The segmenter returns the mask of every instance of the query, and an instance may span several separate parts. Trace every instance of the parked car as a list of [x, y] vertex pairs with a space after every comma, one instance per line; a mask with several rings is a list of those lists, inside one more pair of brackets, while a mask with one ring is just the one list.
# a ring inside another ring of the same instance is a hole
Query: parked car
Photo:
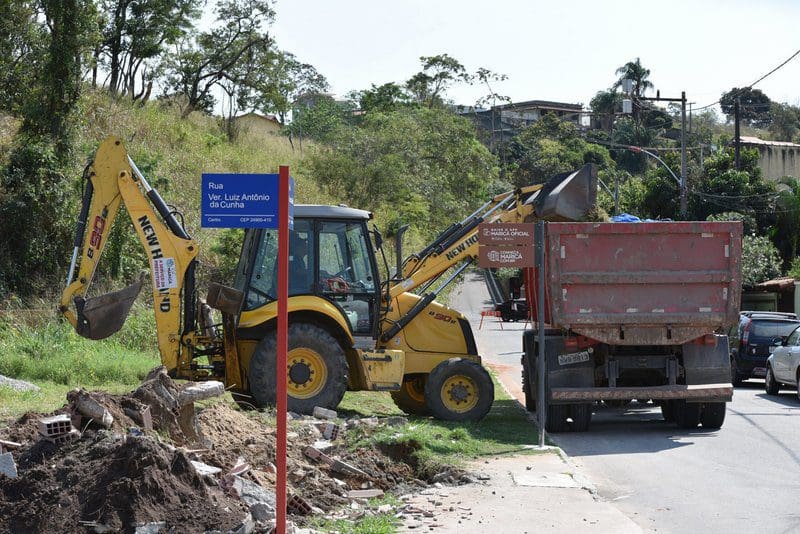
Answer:
[[776, 338], [786, 339], [800, 324], [796, 314], [772, 312], [746, 311], [741, 313], [738, 326], [732, 328], [729, 337], [731, 361], [731, 380], [734, 385], [741, 385], [742, 381], [754, 377], [762, 378], [766, 376], [767, 368], [767, 359], [770, 355], [770, 348]]
[[800, 327], [797, 327], [786, 339], [776, 338], [775, 343], [771, 348], [772, 352], [767, 361], [767, 368], [765, 380], [765, 387], [767, 395], [778, 395], [780, 388], [793, 386], [797, 391], [798, 400], [800, 400]]

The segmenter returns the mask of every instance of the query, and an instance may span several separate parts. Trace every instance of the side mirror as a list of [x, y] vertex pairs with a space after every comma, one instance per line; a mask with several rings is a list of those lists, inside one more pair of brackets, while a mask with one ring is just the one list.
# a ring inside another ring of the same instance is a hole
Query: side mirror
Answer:
[[770, 344], [773, 347], [783, 346], [785, 342], [786, 338], [782, 337], [777, 337], [773, 338]]

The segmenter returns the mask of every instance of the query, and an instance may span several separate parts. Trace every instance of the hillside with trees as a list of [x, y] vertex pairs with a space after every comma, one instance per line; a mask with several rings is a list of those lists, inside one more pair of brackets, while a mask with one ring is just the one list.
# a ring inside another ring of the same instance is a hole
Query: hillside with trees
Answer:
[[[594, 126], [589, 129], [547, 114], [504, 143], [490, 145], [467, 113], [459, 113], [447, 93], [457, 84], [472, 84], [487, 89], [477, 107], [510, 101], [493, 88], [506, 77], [482, 67], [472, 72], [448, 53], [420, 57], [419, 72], [409, 72], [407, 80], [354, 89], [341, 101], [331, 96], [325, 74], [279, 44], [270, 31], [277, 17], [270, 0], [218, 0], [213, 5], [214, 21], [205, 29], [197, 4], [183, 0], [31, 0], [0, 3], [0, 233], [0, 291], [25, 299], [54, 294], [64, 279], [86, 163], [100, 140], [110, 134], [121, 135], [144, 174], [185, 217], [187, 227], [202, 244], [202, 267], [209, 275], [228, 277], [239, 248], [237, 231], [199, 231], [199, 181], [201, 172], [272, 172], [281, 164], [289, 164], [297, 181], [296, 201], [303, 203], [345, 204], [374, 211], [378, 225], [390, 239], [401, 224], [413, 225], [408, 247], [416, 248], [494, 194], [516, 186], [545, 181], [553, 175], [593, 162], [601, 171], [600, 208], [610, 214], [616, 210], [654, 219], [680, 219], [678, 186], [672, 174], [679, 170], [679, 109], [658, 107], [642, 98], [656, 88], [656, 77], [638, 57], [609, 74], [609, 87], [597, 90], [590, 103]], [[767, 182], [759, 174], [756, 151], [743, 150], [740, 169], [733, 167], [732, 126], [709, 109], [695, 114], [688, 135], [688, 219], [742, 219], [747, 224], [746, 251], [756, 259], [749, 285], [789, 270], [797, 254], [800, 207], [797, 181]], [[767, 139], [795, 140], [800, 132], [800, 110], [751, 88], [734, 88], [721, 95], [720, 104], [726, 115], [737, 98], [743, 109], [744, 130]], [[145, 263], [133, 234], [122, 226], [113, 233], [103, 274], [112, 280], [130, 280]], [[238, 134], [233, 118], [247, 111], [275, 117], [283, 133], [266, 139]], [[632, 80], [633, 113], [623, 114], [621, 85], [624, 78]], [[645, 147], [661, 156], [662, 164], [628, 146]]]

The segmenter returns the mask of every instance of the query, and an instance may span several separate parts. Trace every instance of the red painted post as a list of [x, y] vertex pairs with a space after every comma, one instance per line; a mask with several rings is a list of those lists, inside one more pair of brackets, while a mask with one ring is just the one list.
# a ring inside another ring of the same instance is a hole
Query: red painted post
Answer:
[[277, 388], [276, 395], [277, 425], [276, 440], [276, 534], [286, 534], [287, 496], [286, 490], [287, 482], [287, 364], [288, 342], [288, 272], [289, 240], [289, 166], [279, 166], [278, 251], [278, 316], [276, 378]]

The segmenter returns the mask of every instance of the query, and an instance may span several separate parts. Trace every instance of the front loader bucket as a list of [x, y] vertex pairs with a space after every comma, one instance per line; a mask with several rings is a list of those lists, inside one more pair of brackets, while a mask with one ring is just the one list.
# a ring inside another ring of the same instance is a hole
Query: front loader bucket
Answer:
[[534, 203], [537, 218], [549, 221], [582, 221], [595, 206], [597, 193], [597, 173], [596, 166], [592, 164], [587, 164], [577, 171], [555, 175], [545, 186], [529, 199], [526, 203]]
[[76, 296], [74, 300], [77, 312], [77, 321], [76, 330], [78, 334], [89, 339], [98, 340], [106, 338], [120, 330], [125, 322], [133, 303], [141, 289], [144, 279], [140, 277], [138, 281], [123, 289], [88, 299]]

